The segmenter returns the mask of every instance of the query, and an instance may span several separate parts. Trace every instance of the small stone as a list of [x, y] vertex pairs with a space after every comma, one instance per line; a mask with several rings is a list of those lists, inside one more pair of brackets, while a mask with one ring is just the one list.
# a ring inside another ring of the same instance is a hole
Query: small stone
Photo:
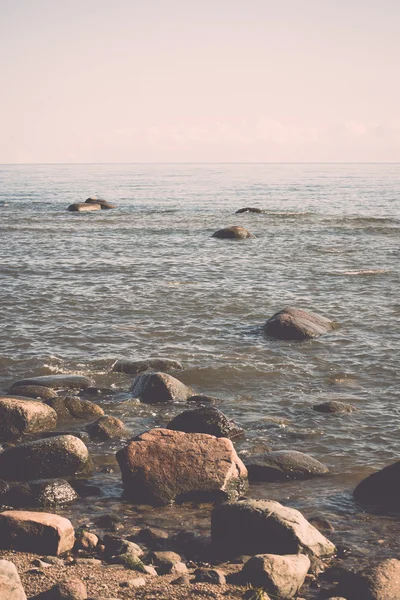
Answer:
[[84, 566], [99, 566], [103, 563], [100, 559], [92, 558], [85, 558], [77, 557], [76, 559], [75, 557], [73, 564]]
[[152, 577], [158, 576], [158, 574], [156, 570], [153, 566], [149, 565], [143, 565], [144, 572], [148, 575]]
[[188, 574], [184, 574], [176, 579], [172, 580], [170, 583], [174, 585], [183, 585], [187, 586], [191, 584], [190, 576]]
[[[182, 564], [181, 557], [177, 553], [169, 551], [155, 551], [150, 554], [149, 558], [158, 568], [159, 573], [162, 575], [170, 573], [182, 574], [188, 571], [185, 564], [183, 570], [181, 566]], [[177, 571], [176, 569], [177, 565], [179, 565]]]
[[91, 550], [95, 549], [98, 543], [99, 539], [96, 535], [87, 531], [84, 531], [78, 535], [76, 541], [75, 547], [78, 549]]
[[123, 422], [119, 419], [115, 417], [106, 415], [99, 418], [99, 419], [85, 427], [91, 438], [96, 440], [103, 441], [114, 439], [119, 439], [130, 435]]
[[299, 590], [303, 584], [310, 564], [309, 558], [302, 554], [296, 555], [286, 555], [261, 554], [252, 557], [243, 567], [241, 574], [241, 578], [254, 586], [259, 586], [273, 597], [277, 597], [281, 600], [289, 600], [293, 598]]
[[152, 372], [139, 375], [133, 380], [130, 391], [134, 396], [139, 398], [142, 402], [150, 404], [157, 404], [171, 402], [178, 402], [185, 401], [194, 394], [191, 389], [177, 379], [166, 373], [160, 372]]
[[145, 578], [141, 577], [136, 577], [138, 578], [131, 579], [128, 581], [129, 587], [134, 588], [142, 587], [146, 585], [146, 581]]
[[203, 406], [198, 408], [185, 411], [177, 416], [168, 423], [167, 429], [182, 431], [188, 433], [202, 433], [230, 439], [235, 439], [244, 435], [244, 430], [236, 425], [233, 421], [227, 418], [223, 413], [213, 406]]
[[194, 571], [195, 581], [199, 582], [212, 584], [219, 585], [226, 585], [226, 579], [225, 575], [221, 570], [217, 569], [209, 569], [201, 568]]
[[88, 597], [85, 583], [79, 579], [74, 577], [71, 577], [55, 584], [52, 588], [38, 596], [37, 599], [44, 600], [87, 600]]

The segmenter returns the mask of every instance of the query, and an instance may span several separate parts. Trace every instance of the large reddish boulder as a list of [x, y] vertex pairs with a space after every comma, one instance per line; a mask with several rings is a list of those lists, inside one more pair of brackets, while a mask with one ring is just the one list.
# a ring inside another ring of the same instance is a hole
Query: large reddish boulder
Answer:
[[36, 401], [29, 398], [15, 397], [0, 397], [0, 440], [12, 440], [20, 437], [25, 434], [33, 433], [53, 429], [57, 423], [57, 414], [53, 409], [40, 401]]
[[0, 513], [0, 546], [4, 549], [11, 549], [20, 551], [33, 552], [39, 554], [58, 555], [72, 549], [75, 542], [75, 536], [74, 529], [70, 521], [63, 517], [50, 513], [12, 510]]
[[264, 332], [269, 336], [283, 340], [302, 340], [314, 338], [324, 334], [335, 328], [336, 324], [327, 318], [317, 314], [293, 307], [287, 307], [272, 316], [264, 325]]
[[116, 454], [121, 470], [126, 494], [131, 501], [140, 504], [166, 504], [171, 501], [198, 498], [209, 500], [236, 500], [247, 488], [247, 470], [237, 455], [232, 442], [225, 438], [217, 438], [208, 434], [188, 433], [163, 429], [152, 429], [135, 438], [124, 448]]

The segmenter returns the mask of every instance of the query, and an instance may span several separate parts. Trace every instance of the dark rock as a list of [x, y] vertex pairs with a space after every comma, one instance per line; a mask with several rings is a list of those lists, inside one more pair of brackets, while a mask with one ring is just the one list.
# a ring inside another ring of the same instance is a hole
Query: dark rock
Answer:
[[17, 508], [34, 507], [47, 507], [69, 503], [75, 501], [78, 497], [77, 493], [66, 480], [60, 479], [53, 479], [51, 480], [38, 480], [23, 484], [19, 484], [11, 488], [6, 497], [6, 503], [10, 506]]
[[242, 462], [238, 457], [231, 441], [225, 438], [218, 438], [204, 434], [178, 432], [164, 429], [153, 429], [142, 434], [135, 438], [116, 455], [120, 466], [126, 495], [132, 501], [139, 504], [166, 504], [175, 500], [180, 501], [197, 498], [201, 498], [208, 501], [213, 500], [235, 499], [247, 490], [247, 472]]
[[302, 554], [282, 556], [270, 554], [262, 554], [251, 557], [243, 567], [241, 574], [242, 579], [254, 586], [258, 586], [262, 588], [273, 597], [282, 600], [289, 600], [297, 594], [303, 584], [310, 565], [310, 561], [308, 557]]
[[104, 410], [96, 404], [88, 400], [83, 400], [75, 396], [68, 396], [66, 397], [62, 397], [52, 398], [44, 401], [48, 406], [52, 407], [60, 418], [65, 418], [72, 417], [78, 419], [90, 419], [96, 417], [100, 417], [104, 415]]
[[244, 431], [215, 407], [205, 406], [199, 408], [185, 411], [177, 416], [167, 425], [167, 429], [182, 431], [188, 433], [203, 433], [212, 435], [218, 437], [225, 437], [231, 439], [243, 436]]
[[51, 588], [35, 597], [33, 600], [87, 600], [88, 597], [85, 583], [79, 579], [74, 577], [70, 577], [57, 583]]
[[113, 531], [117, 531], [121, 526], [121, 519], [118, 515], [112, 514], [104, 514], [94, 519], [95, 525], [104, 530]]
[[93, 198], [89, 198], [85, 200], [86, 205], [87, 204], [96, 204], [100, 205], [101, 209], [101, 210], [112, 209], [117, 207], [113, 204], [105, 200]]
[[16, 567], [13, 563], [7, 560], [0, 560], [0, 600], [26, 600], [26, 596]]
[[86, 444], [89, 442], [90, 438], [89, 434], [87, 432], [83, 431], [72, 430], [69, 430], [65, 431], [59, 431], [47, 432], [43, 432], [40, 434], [40, 438], [43, 439], [54, 437], [57, 437], [65, 435], [71, 435], [78, 438], [84, 442]]
[[400, 511], [400, 461], [398, 461], [372, 474], [360, 482], [354, 490], [354, 496], [357, 501], [366, 505], [375, 505], [383, 508]]
[[335, 551], [335, 546], [307, 521], [299, 511], [282, 505], [276, 501], [250, 500], [225, 504], [215, 507], [212, 513], [211, 526], [212, 542], [217, 551], [223, 555], [236, 556], [244, 554], [290, 554], [303, 553], [311, 556], [322, 557], [332, 555]]
[[[119, 536], [115, 535], [106, 534], [103, 539], [104, 548], [104, 555], [106, 559], [114, 564], [126, 564], [129, 555], [133, 561], [141, 557], [144, 553], [141, 547], [133, 542]], [[122, 559], [118, 558], [122, 556]]]
[[167, 373], [183, 369], [182, 363], [169, 359], [155, 358], [154, 359], [150, 359], [135, 361], [127, 359], [118, 359], [111, 369], [116, 372], [120, 372], [128, 374], [138, 374], [149, 370]]
[[226, 578], [224, 573], [219, 569], [204, 568], [200, 568], [195, 570], [194, 574], [195, 578], [195, 582], [199, 582], [218, 585], [226, 585]]
[[39, 399], [43, 400], [51, 398], [57, 397], [57, 393], [51, 388], [39, 385], [14, 385], [10, 388], [10, 395], [17, 396], [21, 396], [27, 398]]
[[49, 479], [57, 477], [73, 476], [88, 471], [91, 465], [88, 450], [84, 443], [76, 437], [68, 435], [29, 442], [4, 450], [0, 455], [0, 477], [8, 481], [27, 481], [41, 479]]
[[314, 338], [324, 334], [335, 328], [335, 323], [320, 315], [292, 307], [287, 307], [272, 316], [264, 325], [264, 332], [269, 336], [283, 340], [304, 340]]
[[0, 440], [7, 441], [17, 439], [24, 435], [54, 428], [57, 423], [57, 416], [54, 410], [47, 406], [42, 402], [26, 398], [0, 397]]
[[259, 214], [264, 212], [266, 212], [259, 208], [250, 207], [247, 207], [237, 210], [235, 214], [248, 213], [255, 213]]
[[187, 586], [191, 584], [191, 582], [189, 574], [185, 574], [175, 579], [170, 582], [173, 585], [183, 585]]
[[24, 385], [37, 385], [47, 387], [54, 389], [84, 389], [94, 385], [94, 381], [86, 376], [70, 375], [63, 375], [55, 375], [41, 376], [23, 379], [18, 381], [13, 384], [13, 387]]
[[308, 519], [311, 524], [317, 529], [320, 531], [334, 531], [335, 529], [331, 523], [327, 520], [321, 517], [315, 516], [316, 517], [311, 517]]
[[211, 396], [203, 395], [193, 395], [195, 396], [190, 396], [187, 401], [187, 402], [191, 402], [195, 403], [199, 405], [214, 405], [215, 403], [220, 401], [219, 399]]
[[394, 559], [387, 559], [373, 566], [367, 568], [345, 579], [339, 585], [340, 593], [350, 600], [399, 600], [400, 580], [400, 560]]
[[75, 548], [79, 550], [87, 550], [85, 551], [93, 550], [97, 547], [99, 540], [96, 534], [86, 531], [82, 531], [81, 533], [77, 534], [76, 539]]
[[10, 488], [8, 483], [2, 480], [0, 480], [0, 504], [4, 502], [4, 498], [5, 496], [8, 492]]
[[100, 486], [94, 485], [90, 483], [86, 480], [76, 479], [72, 479], [74, 480], [70, 480], [70, 483], [77, 493], [80, 496], [84, 498], [88, 497], [97, 496], [102, 496], [102, 491]]
[[75, 536], [73, 527], [69, 520], [63, 517], [53, 514], [42, 512], [16, 511], [6, 511], [0, 514], [0, 544], [2, 548], [34, 553], [41, 554], [59, 555], [72, 549], [75, 541]]
[[147, 548], [155, 550], [165, 548], [169, 538], [168, 533], [163, 530], [149, 527], [143, 528], [135, 535], [134, 541], [144, 544]]
[[170, 573], [183, 574], [187, 572], [187, 568], [182, 561], [181, 557], [177, 553], [169, 551], [158, 551], [152, 552], [149, 556], [149, 560], [158, 567], [158, 571], [160, 575], [164, 575]]
[[313, 410], [323, 413], [350, 413], [356, 411], [356, 407], [350, 404], [345, 403], [338, 401], [328, 401], [318, 404], [312, 406]]
[[254, 456], [245, 461], [249, 476], [249, 481], [284, 481], [294, 479], [306, 479], [329, 473], [329, 469], [323, 464], [311, 457], [301, 452], [285, 450], [274, 451], [258, 456]]
[[67, 210], [71, 212], [86, 212], [100, 210], [101, 208], [100, 204], [98, 203], [90, 202], [92, 203], [75, 203], [68, 206]]
[[91, 438], [96, 440], [103, 441], [128, 437], [129, 433], [124, 424], [120, 419], [112, 416], [101, 416], [99, 419], [85, 427]]
[[223, 239], [240, 239], [253, 238], [257, 237], [252, 234], [246, 229], [242, 227], [238, 226], [233, 226], [226, 228], [222, 229], [215, 232], [212, 237]]
[[144, 403], [154, 404], [161, 403], [185, 401], [193, 394], [192, 390], [180, 381], [168, 374], [160, 372], [148, 373], [137, 376], [132, 383], [130, 391], [135, 397], [139, 397]]

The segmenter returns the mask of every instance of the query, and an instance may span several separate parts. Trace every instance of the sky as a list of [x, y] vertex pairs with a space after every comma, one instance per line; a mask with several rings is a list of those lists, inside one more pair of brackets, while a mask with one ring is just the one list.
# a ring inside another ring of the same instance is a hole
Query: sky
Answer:
[[396, 0], [196, 0], [37, 0], [0, 0], [0, 163], [163, 162], [400, 162], [400, 2]]

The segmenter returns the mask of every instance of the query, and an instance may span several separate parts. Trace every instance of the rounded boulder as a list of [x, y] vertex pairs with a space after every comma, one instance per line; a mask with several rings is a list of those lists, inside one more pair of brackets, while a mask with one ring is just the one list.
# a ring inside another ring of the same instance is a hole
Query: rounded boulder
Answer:
[[246, 229], [240, 226], [233, 226], [226, 228], [224, 228], [215, 232], [212, 237], [220, 239], [240, 239], [255, 238], [255, 236]]

